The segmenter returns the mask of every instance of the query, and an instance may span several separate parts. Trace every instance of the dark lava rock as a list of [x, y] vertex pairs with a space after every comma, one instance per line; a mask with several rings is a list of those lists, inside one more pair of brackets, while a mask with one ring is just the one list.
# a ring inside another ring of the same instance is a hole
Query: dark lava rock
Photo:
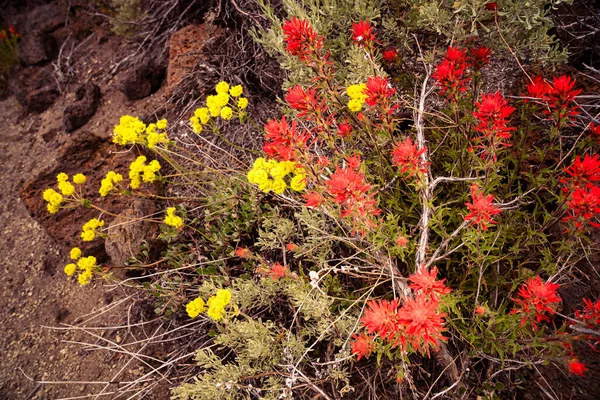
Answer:
[[24, 68], [17, 73], [14, 78], [9, 80], [9, 89], [23, 107], [26, 113], [41, 113], [50, 107], [60, 95], [55, 82], [51, 66], [50, 65], [43, 67], [32, 67]]
[[63, 116], [63, 121], [66, 132], [71, 132], [85, 125], [95, 114], [100, 103], [101, 95], [100, 87], [91, 82], [87, 82], [79, 87], [76, 92], [76, 99], [75, 103], [66, 107]]
[[34, 90], [26, 96], [25, 106], [27, 112], [39, 113], [43, 112], [52, 106], [60, 94], [56, 87], [50, 85], [40, 89]]
[[51, 61], [58, 53], [58, 47], [55, 40], [51, 35], [40, 30], [35, 30], [24, 33], [18, 47], [18, 54], [20, 62], [26, 65], [35, 65]]
[[126, 95], [129, 100], [138, 100], [146, 97], [157, 91], [160, 88], [165, 76], [166, 71], [166, 67], [158, 63], [152, 59], [150, 59], [142, 64], [137, 68], [130, 71], [125, 77], [119, 86], [119, 89]]

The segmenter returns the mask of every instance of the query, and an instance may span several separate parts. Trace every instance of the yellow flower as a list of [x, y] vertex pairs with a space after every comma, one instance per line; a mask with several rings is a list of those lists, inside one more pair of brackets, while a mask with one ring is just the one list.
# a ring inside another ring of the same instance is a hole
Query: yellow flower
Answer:
[[75, 260], [79, 259], [81, 257], [82, 253], [81, 249], [77, 247], [75, 247], [70, 250], [70, 259]]
[[203, 299], [199, 297], [191, 301], [186, 305], [186, 309], [187, 313], [190, 318], [195, 318], [205, 310], [205, 303]]
[[81, 270], [85, 271], [89, 271], [91, 272], [96, 265], [97, 259], [93, 256], [87, 256], [89, 257], [84, 257], [79, 259], [77, 263], [77, 265]]
[[73, 176], [73, 182], [76, 184], [80, 185], [85, 183], [87, 179], [86, 176], [80, 173], [79, 173]]
[[292, 179], [290, 183], [290, 186], [292, 190], [297, 191], [301, 191], [305, 189], [306, 185], [306, 175], [297, 174]]
[[90, 283], [91, 280], [93, 275], [91, 271], [86, 270], [79, 274], [78, 278], [78, 282], [83, 286], [84, 286]]
[[248, 105], [248, 99], [246, 98], [240, 97], [237, 103], [237, 104], [240, 109], [246, 109]]
[[225, 306], [229, 304], [231, 300], [232, 296], [231, 291], [227, 289], [219, 289], [216, 294], [215, 297], [223, 306]]
[[272, 181], [268, 179], [258, 182], [259, 189], [264, 192], [267, 193], [270, 191], [271, 191], [273, 181]]
[[243, 92], [243, 88], [241, 85], [237, 85], [230, 88], [229, 93], [232, 97], [239, 97]]
[[104, 221], [99, 220], [94, 218], [87, 222], [83, 225], [82, 230], [81, 237], [83, 241], [92, 241], [96, 236], [96, 229], [105, 225]]
[[179, 228], [179, 227], [183, 226], [183, 219], [180, 217], [174, 214], [175, 212], [175, 207], [168, 207], [166, 211], [166, 216], [164, 221], [165, 223], [166, 224], [175, 228]]
[[63, 201], [63, 197], [61, 194], [50, 188], [43, 192], [43, 199], [48, 202], [47, 207], [49, 213], [53, 214], [59, 211], [60, 205]]
[[115, 187], [115, 184], [120, 182], [124, 179], [121, 174], [118, 174], [113, 171], [108, 171], [105, 177], [101, 182], [101, 186], [99, 190], [100, 195], [103, 197], [107, 196], [111, 190], [112, 191]]
[[193, 132], [199, 134], [202, 132], [202, 126], [198, 117], [194, 116], [190, 118], [190, 122], [191, 126]]
[[158, 121], [157, 121], [156, 125], [158, 129], [163, 129], [163, 130], [167, 128], [167, 121], [166, 119], [162, 119]]
[[271, 188], [276, 194], [282, 194], [285, 190], [287, 186], [286, 182], [283, 179], [279, 178], [275, 178], [273, 182]]
[[222, 319], [225, 313], [225, 309], [219, 304], [213, 304], [209, 306], [207, 313], [208, 316], [215, 321], [218, 321]]
[[203, 107], [195, 110], [194, 115], [202, 124], [206, 124], [210, 119], [209, 111], [207, 107]]
[[350, 85], [346, 90], [346, 92], [349, 97], [353, 99], [360, 99], [364, 101], [364, 100], [369, 96], [365, 94], [366, 86], [366, 84], [362, 83], [364, 84], [360, 84]]
[[58, 183], [58, 187], [64, 196], [68, 196], [72, 195], [75, 191], [74, 187], [70, 182], [66, 181], [62, 181]]
[[218, 93], [216, 97], [216, 105], [220, 107], [223, 107], [227, 105], [229, 101], [229, 96], [227, 92], [223, 92], [225, 93]]
[[146, 128], [145, 124], [137, 118], [126, 115], [121, 117], [120, 122], [114, 129], [113, 142], [120, 145], [143, 143], [143, 139]]
[[350, 111], [357, 112], [361, 111], [362, 107], [363, 107], [364, 101], [360, 99], [351, 99], [348, 103], [348, 109], [349, 107]]
[[71, 263], [69, 264], [67, 264], [64, 268], [64, 273], [69, 277], [73, 275], [76, 271], [77, 266], [75, 264]]
[[232, 118], [233, 112], [233, 110], [229, 107], [226, 106], [221, 109], [220, 115], [224, 120], [228, 120]]
[[57, 175], [57, 179], [58, 183], [59, 183], [63, 182], [68, 181], [69, 178], [67, 174], [65, 173], [60, 173]]
[[148, 148], [150, 149], [154, 149], [154, 147], [158, 144], [168, 143], [168, 138], [166, 133], [159, 133], [155, 131], [150, 133], [149, 133], [146, 138]]
[[229, 90], [229, 85], [227, 82], [221, 81], [216, 86], [216, 92], [219, 94], [223, 93], [227, 94], [227, 93]]

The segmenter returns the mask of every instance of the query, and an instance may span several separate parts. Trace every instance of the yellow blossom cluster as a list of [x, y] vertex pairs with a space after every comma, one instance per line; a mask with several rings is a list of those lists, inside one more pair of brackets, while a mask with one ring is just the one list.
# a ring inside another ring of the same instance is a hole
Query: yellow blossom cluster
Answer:
[[248, 172], [247, 177], [250, 183], [258, 185], [259, 189], [266, 193], [272, 191], [277, 194], [283, 193], [288, 186], [285, 179], [289, 175], [293, 175], [289, 181], [289, 187], [295, 191], [301, 191], [305, 189], [307, 180], [306, 171], [302, 168], [297, 167], [295, 162], [291, 161], [283, 161], [279, 162], [273, 159], [267, 160], [261, 157], [256, 159], [251, 170]]
[[205, 308], [205, 304], [204, 300], [200, 297], [197, 298], [189, 302], [186, 306], [186, 311], [189, 317], [191, 318], [195, 318], [200, 314], [204, 312]]
[[186, 305], [186, 311], [191, 318], [195, 318], [206, 310], [207, 316], [216, 321], [222, 320], [226, 312], [226, 307], [230, 304], [232, 295], [229, 289], [219, 289], [216, 294], [210, 297], [206, 303], [205, 303], [203, 299], [199, 297], [193, 300]]
[[82, 251], [76, 247], [70, 250], [70, 258], [73, 260], [78, 260], [77, 263], [78, 264], [72, 263], [67, 264], [64, 268], [64, 272], [68, 277], [72, 276], [76, 273], [79, 268], [80, 272], [78, 276], [78, 282], [83, 286], [87, 285], [91, 280], [93, 276], [93, 271], [96, 266], [97, 261], [95, 257], [91, 256], [86, 257], [82, 257]]
[[359, 84], [351, 85], [345, 90], [350, 99], [348, 103], [348, 107], [351, 111], [355, 112], [359, 112], [362, 108], [368, 95], [365, 94], [366, 88], [366, 84], [362, 83], [364, 84]]
[[120, 122], [114, 129], [113, 142], [120, 145], [137, 144], [144, 145], [153, 150], [155, 146], [159, 144], [168, 144], [168, 137], [166, 132], [167, 124], [167, 119], [162, 119], [147, 126], [141, 121], [138, 118], [127, 115], [120, 117]]
[[91, 241], [95, 239], [96, 235], [96, 229], [105, 225], [105, 221], [94, 218], [87, 222], [83, 225], [82, 230], [81, 237], [83, 241]]
[[[243, 97], [239, 97], [243, 94], [243, 89], [241, 85], [231, 86], [226, 81], [222, 81], [217, 84], [215, 89], [218, 94], [208, 96], [206, 100], [206, 106], [195, 110], [194, 114], [190, 119], [190, 123], [193, 131], [198, 134], [202, 132], [203, 126], [209, 122], [211, 117], [220, 117], [225, 120], [231, 119], [234, 115], [234, 109], [230, 102], [235, 102], [238, 113], [247, 108], [248, 104], [248, 100]], [[237, 97], [237, 102], [234, 101]]]
[[114, 188], [115, 190], [115, 184], [119, 183], [119, 182], [123, 181], [122, 175], [114, 172], [115, 171], [109, 171], [103, 179], [102, 178], [101, 185], [99, 191], [100, 195], [103, 197], [107, 196]]
[[144, 156], [139, 156], [135, 161], [130, 164], [130, 169], [129, 173], [130, 183], [131, 188], [136, 189], [140, 187], [142, 181], [145, 182], [150, 183], [155, 181], [157, 177], [157, 173], [161, 168], [159, 161], [153, 159], [150, 163], [146, 164], [147, 158]]
[[[51, 188], [47, 189], [43, 192], [43, 199], [48, 203], [47, 206], [48, 211], [52, 214], [57, 213], [65, 197], [72, 196], [75, 192], [75, 187], [69, 180], [69, 176], [65, 173], [62, 172], [57, 175], [58, 188], [60, 193]], [[86, 179], [85, 175], [78, 173], [73, 178], [73, 183], [80, 185], [81, 184], [85, 183]]]
[[175, 228], [179, 228], [179, 227], [183, 226], [183, 219], [175, 214], [175, 207], [170, 207], [166, 209], [166, 214], [164, 222], [166, 224]]

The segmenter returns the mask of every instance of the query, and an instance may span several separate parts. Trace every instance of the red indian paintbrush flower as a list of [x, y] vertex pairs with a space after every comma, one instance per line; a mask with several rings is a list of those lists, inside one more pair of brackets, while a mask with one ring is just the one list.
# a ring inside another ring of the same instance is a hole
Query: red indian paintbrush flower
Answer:
[[550, 118], [553, 120], [556, 127], [560, 128], [563, 124], [568, 122], [578, 115], [578, 107], [575, 103], [575, 97], [581, 93], [581, 89], [574, 90], [575, 80], [568, 76], [564, 75], [559, 77], [554, 77], [551, 87], [546, 95], [544, 99], [548, 105]]
[[391, 301], [385, 300], [370, 300], [367, 304], [364, 314], [360, 320], [367, 330], [369, 334], [376, 334], [385, 339], [392, 338], [398, 331], [398, 298]]
[[576, 158], [571, 166], [567, 167], [564, 171], [569, 177], [560, 180], [566, 187], [562, 190], [565, 192], [581, 187], [587, 186], [595, 182], [600, 181], [600, 160], [598, 159], [598, 155], [591, 156], [586, 154], [582, 160], [579, 155]]
[[420, 150], [418, 148], [417, 144], [413, 143], [411, 137], [406, 137], [405, 139], [394, 146], [392, 152], [392, 160], [394, 165], [400, 168], [400, 173], [402, 174], [407, 173], [409, 177], [419, 173], [426, 173], [428, 164], [420, 157], [427, 151], [426, 147]]
[[521, 326], [525, 326], [523, 325], [534, 316], [536, 320], [530, 320], [535, 331], [537, 328], [537, 323], [544, 321], [550, 321], [549, 317], [555, 313], [556, 308], [561, 301], [561, 299], [557, 293], [559, 286], [560, 285], [548, 282], [544, 283], [538, 275], [534, 278], [530, 278], [519, 288], [518, 293], [520, 298], [512, 300], [520, 307], [511, 311], [511, 314], [519, 313], [524, 315], [521, 321]]
[[591, 123], [589, 128], [590, 130], [590, 136], [594, 139], [598, 140], [600, 144], [600, 125], [596, 125], [593, 123]]
[[511, 132], [516, 128], [508, 126], [508, 119], [515, 109], [508, 105], [508, 101], [499, 92], [491, 94], [483, 94], [480, 102], [475, 102], [476, 109], [473, 112], [473, 116], [479, 120], [479, 124], [473, 128], [475, 131], [481, 133], [481, 136], [473, 138], [474, 146], [472, 147], [483, 149], [483, 155], [495, 161], [497, 157], [497, 151], [501, 148], [511, 146], [506, 141], [511, 138]]
[[432, 77], [436, 80], [436, 83], [441, 89], [440, 93], [446, 96], [447, 100], [457, 102], [459, 94], [467, 90], [467, 85], [471, 79], [465, 76], [467, 65], [466, 51], [457, 48], [449, 47], [444, 59], [436, 68]]
[[600, 223], [594, 222], [593, 219], [600, 215], [600, 187], [590, 185], [586, 187], [577, 187], [570, 195], [566, 204], [568, 208], [568, 215], [563, 218], [563, 222], [572, 222], [577, 230], [581, 230], [588, 224], [596, 228], [600, 228]]
[[387, 63], [396, 63], [399, 59], [399, 55], [397, 51], [394, 47], [390, 47], [383, 51], [382, 59]]
[[302, 60], [308, 60], [311, 56], [315, 56], [317, 52], [323, 47], [323, 41], [322, 37], [318, 36], [307, 20], [300, 20], [294, 17], [292, 19], [285, 22], [282, 28], [286, 45], [286, 50], [292, 55], [297, 56]]
[[492, 220], [493, 215], [499, 214], [502, 210], [493, 205], [494, 196], [491, 194], [485, 196], [478, 186], [474, 184], [471, 188], [472, 203], [465, 203], [470, 212], [471, 213], [464, 217], [464, 221], [472, 221], [472, 225], [476, 225], [482, 229], [487, 231], [487, 224], [496, 224], [497, 222]]
[[337, 134], [342, 138], [344, 138], [350, 135], [352, 131], [352, 125], [346, 120], [338, 125]]
[[364, 333], [359, 335], [355, 334], [352, 336], [353, 340], [351, 344], [351, 350], [353, 354], [357, 355], [357, 361], [359, 361], [363, 356], [368, 358], [373, 350], [375, 349], [375, 345], [372, 338]]
[[478, 71], [485, 66], [490, 62], [491, 49], [484, 47], [474, 48], [469, 49], [471, 63], [475, 71]]
[[235, 251], [235, 255], [238, 257], [243, 258], [250, 258], [254, 255], [253, 254], [248, 248], [241, 247], [238, 247]]
[[299, 111], [298, 116], [301, 117], [310, 116], [315, 116], [321, 113], [325, 110], [324, 100], [319, 102], [316, 97], [316, 90], [312, 89], [305, 90], [299, 85], [297, 85], [292, 88], [290, 88], [285, 96], [285, 100], [291, 108]]
[[297, 122], [293, 121], [289, 125], [284, 115], [280, 121], [274, 120], [269, 121], [265, 126], [265, 143], [263, 146], [263, 150], [268, 156], [282, 161], [295, 160], [297, 151], [301, 151], [306, 147], [311, 135], [309, 131], [299, 132], [297, 128]]
[[551, 86], [540, 76], [535, 76], [531, 81], [527, 83], [527, 89], [529, 96], [538, 99], [545, 99], [547, 95], [551, 89]]
[[373, 27], [369, 21], [360, 21], [357, 23], [353, 23], [351, 28], [352, 38], [353, 42], [361, 46], [369, 48], [376, 44], [376, 36]]
[[575, 375], [582, 376], [584, 376], [584, 373], [588, 370], [585, 365], [585, 364], [581, 362], [576, 358], [574, 358], [569, 361], [569, 371]]
[[443, 335], [446, 313], [439, 313], [437, 310], [439, 303], [435, 299], [429, 298], [423, 294], [417, 294], [415, 299], [408, 297], [404, 299], [404, 303], [398, 312], [397, 316], [399, 324], [404, 328], [403, 332], [408, 335], [408, 340], [416, 350], [429, 354], [429, 348], [437, 349], [439, 340], [447, 340]]
[[575, 314], [578, 320], [582, 320], [586, 324], [588, 328], [595, 329], [600, 328], [600, 300], [598, 300], [594, 303], [588, 299], [583, 299], [584, 307], [582, 311], [576, 310]]
[[438, 270], [436, 266], [429, 270], [422, 267], [414, 274], [409, 275], [408, 280], [412, 283], [408, 286], [415, 291], [433, 299], [437, 299], [441, 296], [449, 293], [453, 290], [444, 285], [445, 278], [439, 281], [436, 280]]
[[376, 76], [367, 78], [366, 88], [364, 92], [367, 96], [365, 102], [372, 107], [378, 105], [386, 111], [391, 111], [390, 105], [391, 97], [397, 92], [392, 87], [386, 78]]
[[361, 197], [366, 194], [371, 187], [371, 185], [364, 183], [365, 178], [364, 175], [353, 168], [343, 168], [341, 169], [338, 167], [335, 173], [331, 175], [330, 179], [326, 181], [327, 191], [333, 196], [336, 203], [346, 203], [350, 200]]
[[304, 205], [309, 208], [314, 208], [318, 207], [323, 204], [325, 200], [322, 195], [316, 192], [311, 192], [303, 194], [304, 200], [305, 198], [305, 203]]

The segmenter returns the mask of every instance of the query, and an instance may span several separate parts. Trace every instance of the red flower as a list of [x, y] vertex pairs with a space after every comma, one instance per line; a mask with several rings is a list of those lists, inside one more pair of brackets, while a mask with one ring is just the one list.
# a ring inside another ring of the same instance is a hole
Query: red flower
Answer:
[[521, 313], [525, 314], [521, 321], [521, 326], [525, 325], [529, 318], [535, 316], [535, 321], [532, 321], [533, 329], [537, 330], [537, 323], [544, 321], [549, 321], [548, 315], [553, 315], [557, 306], [562, 301], [557, 292], [560, 285], [548, 282], [544, 283], [538, 275], [534, 278], [529, 278], [519, 289], [518, 294], [521, 299], [512, 299], [520, 308], [511, 310], [511, 314]]
[[396, 240], [396, 245], [402, 248], [403, 247], [405, 247], [408, 243], [409, 242], [407, 238], [403, 236], [398, 236], [398, 238]]
[[304, 205], [309, 208], [314, 208], [318, 207], [323, 204], [325, 200], [322, 195], [316, 192], [312, 192], [308, 193], [302, 194], [306, 202]]
[[318, 115], [323, 112], [325, 108], [324, 101], [319, 102], [316, 98], [316, 90], [310, 89], [307, 91], [303, 89], [300, 85], [297, 85], [290, 89], [285, 96], [285, 100], [291, 108], [301, 112], [297, 116], [302, 117], [309, 115]]
[[575, 375], [582, 376], [584, 376], [584, 373], [588, 370], [585, 366], [585, 364], [580, 362], [577, 358], [574, 358], [569, 361], [569, 371]]
[[252, 252], [247, 248], [242, 247], [238, 247], [235, 251], [235, 255], [238, 257], [243, 258], [249, 258], [253, 256]]
[[337, 133], [340, 137], [344, 138], [348, 136], [352, 131], [352, 125], [346, 121], [339, 124], [338, 127]]
[[286, 50], [292, 55], [297, 56], [302, 60], [308, 60], [311, 56], [315, 56], [317, 51], [321, 50], [323, 43], [322, 37], [318, 36], [307, 20], [300, 20], [294, 17], [292, 19], [285, 22], [282, 28], [286, 45]]
[[287, 243], [286, 246], [287, 250], [291, 251], [292, 252], [296, 251], [298, 247], [296, 244], [292, 243]]
[[353, 154], [355, 155], [346, 157], [346, 162], [348, 163], [349, 167], [353, 169], [354, 170], [359, 171], [360, 167], [361, 159], [359, 154]]
[[399, 59], [399, 55], [397, 51], [394, 47], [388, 47], [385, 51], [384, 49], [383, 55], [382, 57], [384, 61], [391, 64], [392, 63], [396, 63]]
[[359, 361], [363, 356], [368, 358], [373, 350], [375, 349], [375, 345], [372, 338], [363, 333], [360, 335], [355, 334], [351, 337], [354, 339], [351, 345], [351, 349], [353, 354], [357, 355], [357, 361]]
[[596, 125], [593, 123], [591, 123], [590, 126], [590, 133], [591, 137], [599, 141], [600, 143], [600, 125]]
[[485, 66], [490, 62], [491, 49], [484, 47], [474, 48], [469, 49], [471, 61], [474, 69], [478, 71]]
[[346, 203], [350, 200], [359, 198], [366, 194], [371, 187], [371, 185], [365, 183], [364, 180], [365, 179], [364, 175], [352, 168], [345, 168], [341, 169], [338, 167], [335, 173], [331, 175], [330, 179], [325, 182], [329, 193], [333, 196], [336, 203]]
[[472, 203], [465, 203], [470, 212], [464, 219], [466, 221], [472, 221], [472, 225], [476, 225], [480, 228], [487, 231], [487, 224], [496, 224], [497, 222], [492, 220], [493, 215], [499, 214], [502, 210], [493, 205], [494, 196], [491, 194], [484, 196], [482, 192], [477, 185], [473, 184], [471, 188]]
[[475, 307], [475, 313], [479, 315], [483, 315], [485, 312], [485, 308], [482, 306], [479, 306]]
[[467, 85], [470, 80], [468, 77], [465, 77], [465, 73], [467, 65], [466, 51], [451, 47], [448, 47], [447, 53], [444, 59], [436, 68], [432, 77], [436, 80], [436, 83], [441, 89], [440, 93], [446, 96], [447, 99], [453, 101], [457, 101], [459, 94], [467, 90]]
[[600, 214], [600, 187], [590, 185], [586, 187], [577, 187], [574, 192], [572, 192], [566, 204], [568, 208], [569, 215], [563, 218], [563, 222], [573, 222], [576, 229], [582, 230], [586, 224], [588, 224], [596, 228], [600, 228], [600, 224], [591, 220]]
[[385, 339], [392, 338], [398, 331], [398, 298], [391, 301], [385, 300], [371, 300], [367, 303], [367, 307], [363, 315], [360, 320], [367, 330], [369, 334], [376, 334]]
[[497, 151], [501, 148], [511, 146], [505, 141], [511, 138], [511, 131], [516, 129], [508, 126], [508, 119], [515, 109], [508, 105], [508, 101], [498, 92], [488, 95], [484, 94], [480, 102], [475, 102], [476, 109], [473, 112], [473, 116], [479, 119], [479, 124], [473, 129], [483, 135], [473, 138], [476, 145], [472, 147], [483, 149], [483, 155], [495, 161], [497, 156]]
[[426, 173], [428, 163], [425, 162], [421, 156], [427, 151], [426, 147], [420, 150], [418, 148], [417, 144], [412, 142], [411, 137], [406, 137], [403, 141], [396, 144], [392, 151], [392, 160], [394, 165], [400, 168], [400, 174], [408, 173], [408, 177], [412, 176], [418, 173]]
[[6, 32], [5, 30], [1, 30], [0, 33], [0, 40], [2, 40], [2, 41], [6, 39]]
[[578, 106], [574, 103], [575, 97], [581, 93], [581, 89], [574, 90], [575, 81], [570, 77], [564, 75], [560, 77], [554, 77], [551, 88], [547, 94], [545, 99], [550, 109], [550, 115], [554, 122], [555, 126], [559, 128], [563, 124], [567, 122], [577, 115], [578, 115]]
[[351, 28], [352, 38], [353, 42], [361, 46], [370, 48], [377, 42], [373, 27], [369, 21], [361, 21], [357, 23], [353, 23]]
[[600, 181], [600, 160], [598, 159], [598, 155], [590, 156], [586, 154], [582, 161], [579, 155], [576, 158], [572, 165], [566, 168], [564, 171], [569, 177], [565, 179], [561, 179], [561, 182], [567, 187], [562, 191], [566, 192], [581, 187], [587, 186], [594, 182]]
[[436, 278], [438, 271], [437, 266], [428, 271], [422, 267], [414, 274], [409, 275], [408, 280], [412, 283], [408, 286], [415, 291], [422, 294], [427, 297], [434, 299], [437, 299], [441, 296], [449, 293], [453, 290], [444, 285], [445, 278], [437, 282]]
[[551, 86], [540, 76], [536, 76], [530, 81], [532, 82], [527, 83], [527, 89], [529, 96], [538, 99], [544, 99], [547, 95], [551, 89]]
[[306, 147], [311, 134], [306, 131], [301, 133], [297, 131], [297, 122], [293, 121], [289, 126], [284, 115], [280, 121], [274, 120], [269, 121], [265, 126], [265, 143], [263, 146], [263, 150], [268, 156], [282, 161], [293, 160], [297, 157], [296, 152], [301, 151]]
[[266, 277], [270, 277], [273, 281], [279, 279], [286, 277], [288, 271], [287, 267], [284, 266], [277, 262], [277, 263], [273, 264], [270, 268], [257, 268], [256, 273], [260, 274]]
[[596, 329], [600, 327], [600, 300], [598, 300], [594, 303], [588, 299], [583, 299], [584, 307], [582, 311], [576, 310], [575, 314], [578, 319], [583, 321], [588, 327], [592, 329]]
[[490, 11], [494, 11], [497, 10], [497, 2], [494, 1], [494, 2], [487, 3], [485, 6], [486, 9]]
[[8, 29], [10, 30], [8, 31], [12, 34], [10, 35], [16, 35], [16, 31], [14, 27], [15, 26], [10, 25]]
[[446, 313], [439, 313], [437, 310], [439, 304], [436, 300], [428, 298], [422, 294], [418, 294], [415, 299], [409, 298], [405, 298], [403, 305], [397, 313], [398, 323], [404, 327], [404, 332], [410, 337], [408, 338], [415, 350], [429, 353], [429, 347], [437, 348], [438, 344], [438, 340], [448, 340], [441, 334], [445, 330], [444, 326]]
[[370, 77], [367, 79], [366, 88], [364, 93], [368, 96], [365, 101], [369, 106], [373, 107], [377, 105], [381, 106], [384, 110], [388, 110], [391, 98], [396, 92], [391, 86], [386, 78], [376, 76], [374, 77]]

